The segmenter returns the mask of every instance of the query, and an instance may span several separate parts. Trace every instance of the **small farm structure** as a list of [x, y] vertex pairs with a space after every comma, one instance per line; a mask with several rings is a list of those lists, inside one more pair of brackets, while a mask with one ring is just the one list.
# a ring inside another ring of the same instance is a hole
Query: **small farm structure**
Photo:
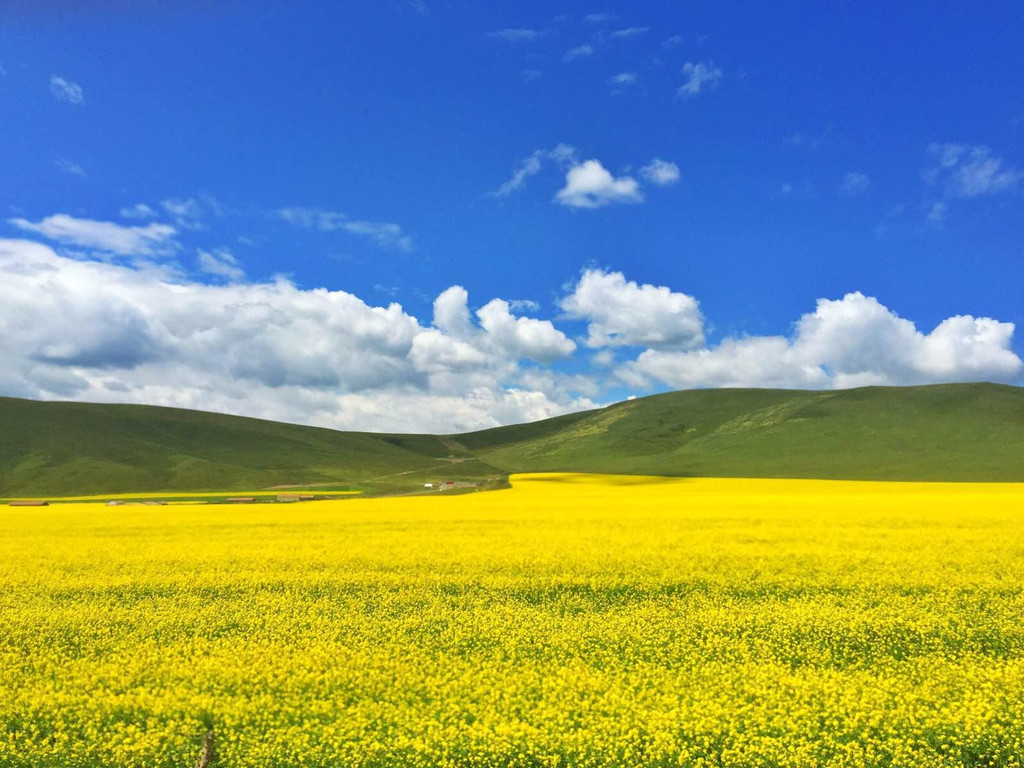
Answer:
[[22, 507], [34, 507], [49, 506], [49, 502], [44, 500], [14, 500], [9, 502], [9, 506]]

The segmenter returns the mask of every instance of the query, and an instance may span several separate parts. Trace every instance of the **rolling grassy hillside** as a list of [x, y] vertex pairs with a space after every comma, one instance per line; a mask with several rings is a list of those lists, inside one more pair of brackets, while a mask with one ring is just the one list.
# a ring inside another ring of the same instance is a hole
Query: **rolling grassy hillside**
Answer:
[[[179, 409], [144, 406], [38, 402], [0, 397], [0, 497], [154, 491], [251, 490], [282, 485], [388, 487], [387, 479], [433, 476], [441, 469], [458, 466], [458, 476], [474, 477], [501, 473], [432, 436], [353, 433]], [[462, 459], [456, 464], [447, 459], [451, 456]]]
[[507, 471], [570, 471], [636, 473], [684, 476], [731, 476], [902, 480], [1024, 481], [1024, 392], [1022, 388], [988, 384], [961, 384], [898, 388], [875, 387], [825, 392], [774, 390], [707, 390], [676, 392], [621, 403], [591, 413], [553, 432], [542, 432], [513, 444], [499, 444], [500, 429], [461, 436], [459, 442], [494, 466]]
[[345, 432], [191, 411], [144, 406], [46, 403], [0, 397], [0, 497], [149, 491], [254, 489], [285, 485], [351, 486], [371, 490], [411, 490], [428, 478], [474, 479], [521, 471], [569, 471], [701, 476], [795, 477], [863, 479], [1024, 481], [1024, 389], [988, 383], [818, 392], [775, 390], [706, 390], [669, 393], [620, 403], [604, 409], [537, 422], [451, 436], [397, 435]]

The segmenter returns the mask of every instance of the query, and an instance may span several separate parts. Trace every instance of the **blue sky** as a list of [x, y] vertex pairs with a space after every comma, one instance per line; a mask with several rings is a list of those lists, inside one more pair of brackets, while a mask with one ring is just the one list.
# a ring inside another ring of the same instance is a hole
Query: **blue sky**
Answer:
[[421, 3], [171, 4], [102, 2], [77, 12], [60, 3], [14, 4], [0, 28], [0, 206], [7, 313], [0, 309], [0, 393], [42, 398], [150, 402], [369, 429], [464, 429], [544, 416], [638, 394], [692, 386], [832, 387], [958, 380], [1021, 381], [1024, 162], [1024, 12], [1018, 4], [787, 4], [783, 7], [679, 3], [447, 4]]

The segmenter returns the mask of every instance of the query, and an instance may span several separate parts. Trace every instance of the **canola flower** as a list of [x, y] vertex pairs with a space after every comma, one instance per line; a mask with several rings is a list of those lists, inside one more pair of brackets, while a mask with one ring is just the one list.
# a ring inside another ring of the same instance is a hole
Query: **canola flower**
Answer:
[[948, 484], [519, 475], [510, 490], [461, 496], [325, 501], [299, 505], [0, 508], [0, 766], [192, 766], [212, 727], [218, 766], [614, 767], [1024, 766], [1024, 485]]

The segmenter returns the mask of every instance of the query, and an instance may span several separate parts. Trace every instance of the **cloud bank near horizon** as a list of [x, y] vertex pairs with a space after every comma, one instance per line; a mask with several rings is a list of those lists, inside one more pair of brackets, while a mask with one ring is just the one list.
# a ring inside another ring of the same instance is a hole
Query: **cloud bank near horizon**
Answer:
[[[473, 310], [467, 290], [455, 284], [436, 296], [431, 319], [416, 318], [397, 303], [377, 307], [344, 290], [302, 289], [284, 277], [268, 282], [246, 281], [243, 268], [230, 254], [201, 254], [193, 276], [171, 258], [154, 261], [154, 231], [127, 227], [132, 241], [110, 227], [61, 221], [18, 227], [77, 249], [65, 251], [34, 241], [0, 238], [0, 394], [45, 399], [143, 403], [201, 409], [339, 428], [385, 431], [457, 432], [537, 419], [597, 406], [625, 389], [641, 393], [673, 388], [726, 387], [835, 388], [986, 380], [1012, 383], [1020, 380], [1024, 364], [1011, 348], [1015, 324], [966, 314], [948, 317], [927, 333], [871, 297], [853, 291], [838, 299], [819, 299], [814, 309], [797, 319], [789, 336], [736, 336], [712, 344], [698, 298], [665, 286], [640, 284], [613, 270], [587, 269], [563, 291], [553, 320], [527, 315], [538, 308], [495, 296]], [[167, 253], [178, 253], [172, 233], [155, 238]]]

